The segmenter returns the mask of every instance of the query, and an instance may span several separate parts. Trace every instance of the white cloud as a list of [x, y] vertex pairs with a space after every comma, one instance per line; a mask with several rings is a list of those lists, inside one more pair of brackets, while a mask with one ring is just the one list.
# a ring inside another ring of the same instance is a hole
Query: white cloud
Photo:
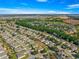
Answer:
[[39, 2], [47, 2], [49, 0], [36, 0]]
[[0, 14], [42, 14], [47, 12], [37, 10], [33, 10], [21, 9], [12, 9], [4, 8], [0, 8]]
[[68, 9], [79, 8], [79, 4], [71, 4], [73, 5], [68, 5]]
[[48, 11], [49, 14], [72, 14], [70, 12], [60, 11]]
[[31, 10], [25, 9], [16, 9], [4, 8], [0, 8], [0, 14], [71, 14], [69, 12], [59, 11], [54, 11], [52, 10], [53, 11], [47, 10], [41, 10], [29, 9]]

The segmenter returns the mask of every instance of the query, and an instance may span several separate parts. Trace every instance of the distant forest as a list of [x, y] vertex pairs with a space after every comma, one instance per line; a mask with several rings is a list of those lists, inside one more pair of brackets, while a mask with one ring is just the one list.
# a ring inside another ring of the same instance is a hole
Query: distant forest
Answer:
[[79, 15], [75, 16], [68, 16], [71, 18], [75, 20], [79, 20]]

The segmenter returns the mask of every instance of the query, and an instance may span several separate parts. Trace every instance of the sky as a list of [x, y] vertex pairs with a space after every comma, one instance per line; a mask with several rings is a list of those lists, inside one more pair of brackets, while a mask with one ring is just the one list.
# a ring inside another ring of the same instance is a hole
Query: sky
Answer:
[[0, 14], [79, 14], [79, 0], [0, 0]]

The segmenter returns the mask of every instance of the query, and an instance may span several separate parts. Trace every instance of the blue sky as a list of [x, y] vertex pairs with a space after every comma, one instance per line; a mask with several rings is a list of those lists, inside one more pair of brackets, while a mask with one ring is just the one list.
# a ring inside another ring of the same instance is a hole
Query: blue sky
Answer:
[[0, 14], [79, 14], [79, 0], [0, 0]]

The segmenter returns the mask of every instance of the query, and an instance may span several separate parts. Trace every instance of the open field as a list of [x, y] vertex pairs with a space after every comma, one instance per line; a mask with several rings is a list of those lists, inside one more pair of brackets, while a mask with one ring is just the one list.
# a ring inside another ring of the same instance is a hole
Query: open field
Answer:
[[79, 20], [69, 19], [64, 20], [65, 23], [68, 23], [74, 25], [78, 25], [79, 24]]

